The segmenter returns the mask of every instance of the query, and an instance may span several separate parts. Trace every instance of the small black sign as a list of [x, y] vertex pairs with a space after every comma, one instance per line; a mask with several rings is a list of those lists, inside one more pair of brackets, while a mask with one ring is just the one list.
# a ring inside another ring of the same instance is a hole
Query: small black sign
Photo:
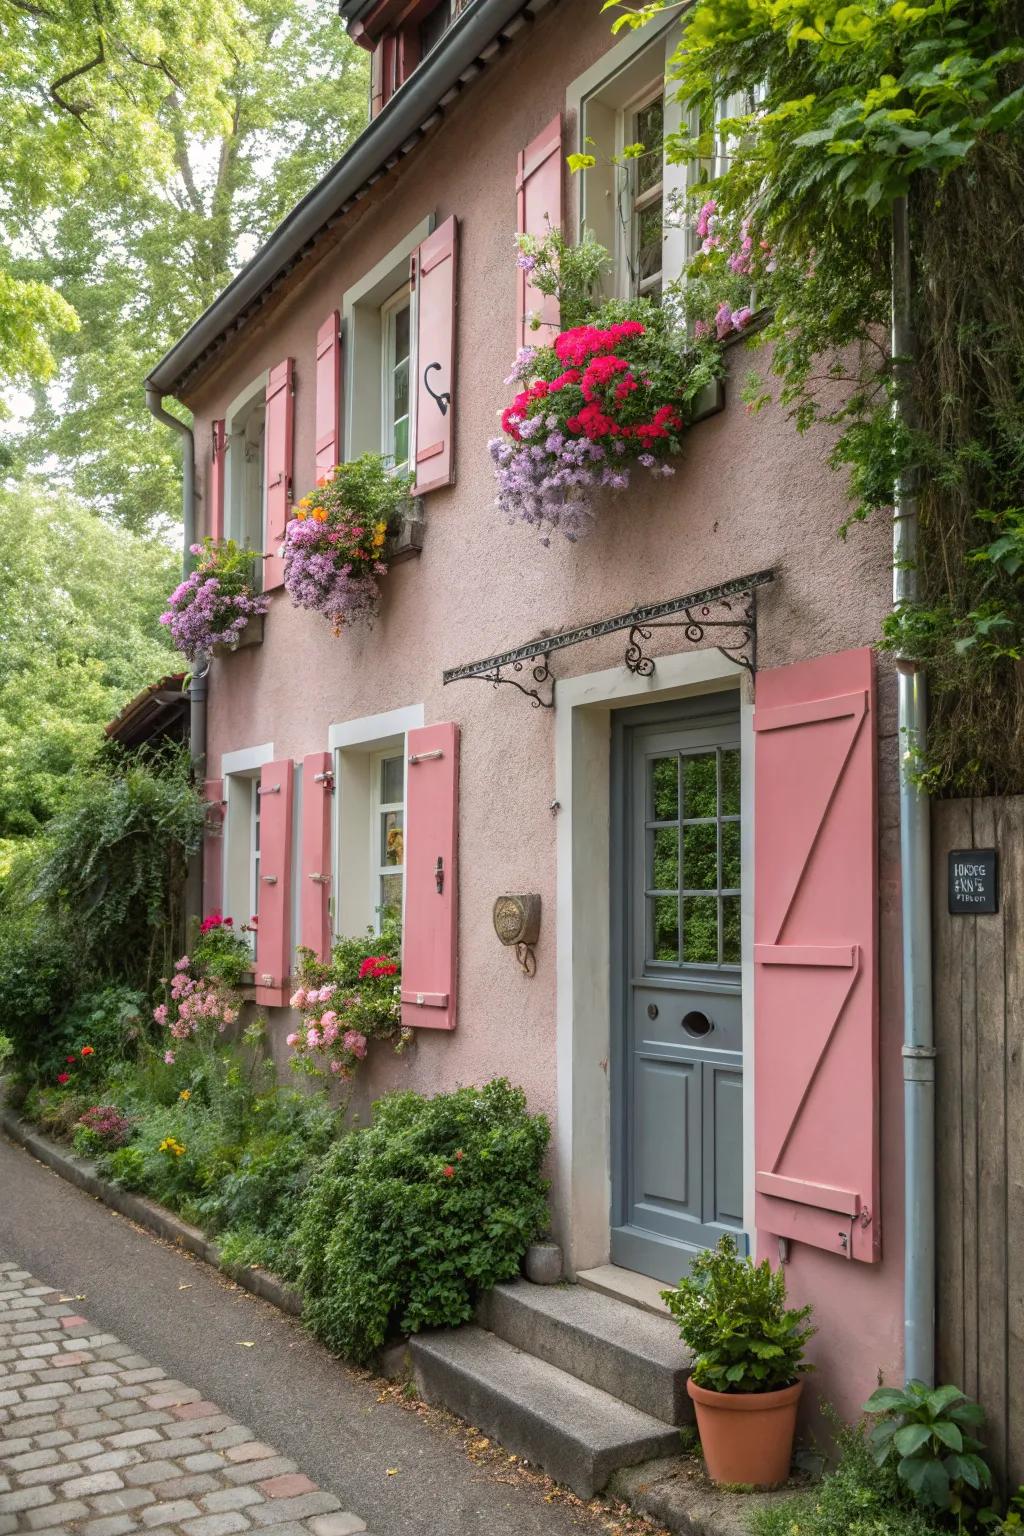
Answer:
[[998, 885], [998, 854], [996, 849], [966, 849], [951, 851], [948, 855], [948, 910], [950, 914], [992, 914], [998, 911], [999, 892]]

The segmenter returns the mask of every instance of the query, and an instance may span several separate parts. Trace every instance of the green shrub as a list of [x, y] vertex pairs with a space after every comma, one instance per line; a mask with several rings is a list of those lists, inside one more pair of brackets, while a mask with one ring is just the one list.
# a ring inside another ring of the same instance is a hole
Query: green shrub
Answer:
[[790, 1499], [765, 1504], [751, 1514], [751, 1536], [934, 1536], [938, 1529], [907, 1495], [891, 1468], [877, 1469], [863, 1427], [852, 1429], [842, 1425], [838, 1430], [839, 1460], [834, 1472], [827, 1474], [814, 1489]]
[[410, 1091], [387, 1095], [374, 1105], [371, 1126], [351, 1133], [330, 1150], [309, 1186], [297, 1232], [300, 1283], [307, 1323], [330, 1347], [356, 1360], [366, 1360], [395, 1328], [412, 1333], [425, 1327], [460, 1324], [470, 1318], [479, 1292], [517, 1275], [526, 1246], [547, 1227], [546, 1185], [539, 1174], [550, 1133], [545, 1117], [527, 1113], [524, 1093], [503, 1079], [426, 1099]]
[[984, 1423], [984, 1410], [955, 1386], [945, 1385], [933, 1389], [914, 1379], [903, 1389], [884, 1387], [877, 1389], [864, 1406], [866, 1413], [880, 1416], [868, 1439], [878, 1467], [894, 1466], [896, 1475], [922, 1508], [952, 1512], [960, 1522], [969, 1521], [990, 1498], [992, 1473], [983, 1455], [984, 1445], [972, 1433]]
[[750, 1257], [739, 1257], [734, 1239], [723, 1234], [716, 1248], [702, 1252], [693, 1262], [690, 1273], [673, 1289], [660, 1292], [679, 1327], [681, 1336], [696, 1356], [692, 1375], [697, 1385], [716, 1391], [738, 1393], [771, 1391], [786, 1387], [811, 1368], [804, 1360], [804, 1346], [815, 1330], [808, 1323], [811, 1307], [786, 1308], [785, 1276], [781, 1268], [773, 1271], [767, 1259], [756, 1265]]

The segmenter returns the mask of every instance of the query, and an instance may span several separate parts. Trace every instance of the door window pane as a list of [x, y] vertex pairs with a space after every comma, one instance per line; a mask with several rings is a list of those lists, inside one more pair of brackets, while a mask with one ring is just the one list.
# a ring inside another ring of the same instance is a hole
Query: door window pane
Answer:
[[653, 832], [652, 853], [651, 888], [655, 890], [676, 892], [679, 886], [679, 834], [677, 828], [661, 828]]
[[683, 825], [683, 888], [687, 890], [717, 890], [718, 883], [717, 826], [713, 823]]
[[404, 758], [400, 756], [392, 756], [382, 760], [380, 781], [381, 787], [380, 797], [382, 805], [392, 805], [403, 801]]
[[714, 817], [717, 813], [717, 753], [711, 752], [684, 756], [683, 761], [683, 816], [688, 819]]
[[654, 898], [652, 903], [653, 915], [653, 960], [663, 962], [677, 962], [679, 957], [679, 902], [677, 897], [660, 896]]
[[721, 829], [722, 855], [722, 889], [739, 889], [741, 881], [741, 837], [739, 821], [723, 822]]
[[397, 918], [401, 916], [403, 883], [401, 874], [382, 875], [381, 882], [381, 916]]
[[722, 961], [727, 964], [739, 964], [741, 959], [741, 920], [739, 896], [724, 896], [722, 900]]
[[678, 771], [679, 761], [677, 756], [653, 759], [650, 766], [652, 818], [657, 821], [675, 821], [678, 817]]
[[721, 815], [726, 816], [740, 815], [740, 753], [738, 749], [723, 749], [720, 754], [721, 790]]
[[374, 811], [374, 879], [375, 885], [374, 906], [380, 908], [380, 916], [400, 917], [402, 908], [404, 850], [404, 754], [392, 754], [380, 758], [376, 781], [377, 795]]
[[692, 964], [717, 964], [719, 960], [718, 943], [718, 900], [714, 895], [686, 896], [683, 901], [683, 961]]

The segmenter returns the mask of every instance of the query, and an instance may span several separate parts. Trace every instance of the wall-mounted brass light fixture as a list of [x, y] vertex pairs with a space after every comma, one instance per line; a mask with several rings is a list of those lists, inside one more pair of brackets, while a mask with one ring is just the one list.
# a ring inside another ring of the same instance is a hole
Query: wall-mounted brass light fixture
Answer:
[[515, 948], [516, 956], [525, 974], [532, 976], [536, 970], [534, 947], [539, 936], [541, 909], [541, 898], [539, 894], [508, 894], [497, 897], [493, 911], [493, 924], [498, 937], [504, 945]]

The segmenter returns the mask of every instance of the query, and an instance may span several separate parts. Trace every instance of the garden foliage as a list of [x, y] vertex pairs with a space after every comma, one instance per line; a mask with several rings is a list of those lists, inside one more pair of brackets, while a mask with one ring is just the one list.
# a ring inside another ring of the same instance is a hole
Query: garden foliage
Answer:
[[293, 1067], [316, 1075], [328, 1072], [343, 1081], [349, 1079], [360, 1061], [366, 1057], [369, 1038], [388, 1041], [399, 1055], [412, 1039], [412, 1031], [401, 1026], [400, 975], [401, 937], [398, 919], [386, 915], [378, 935], [371, 929], [360, 938], [338, 938], [328, 963], [320, 962], [309, 949], [299, 948], [299, 986], [289, 1002], [300, 1014], [299, 1028], [287, 1036]]
[[895, 1468], [896, 1476], [922, 1507], [951, 1513], [959, 1520], [970, 1519], [980, 1506], [991, 1502], [992, 1473], [984, 1456], [984, 1445], [973, 1433], [984, 1424], [984, 1410], [952, 1384], [929, 1389], [922, 1381], [911, 1381], [902, 1389], [881, 1386], [864, 1405], [865, 1413], [880, 1417], [868, 1438], [877, 1466]]
[[297, 1236], [305, 1319], [329, 1347], [355, 1360], [366, 1360], [394, 1331], [415, 1332], [425, 1327], [454, 1326], [471, 1318], [478, 1294], [496, 1283], [516, 1278], [526, 1246], [547, 1228], [546, 1186], [540, 1171], [550, 1132], [545, 1117], [528, 1113], [524, 1093], [501, 1079], [480, 1088], [467, 1087], [428, 1100], [409, 1092], [387, 1095], [374, 1105], [372, 1123], [334, 1145], [308, 1190]]

